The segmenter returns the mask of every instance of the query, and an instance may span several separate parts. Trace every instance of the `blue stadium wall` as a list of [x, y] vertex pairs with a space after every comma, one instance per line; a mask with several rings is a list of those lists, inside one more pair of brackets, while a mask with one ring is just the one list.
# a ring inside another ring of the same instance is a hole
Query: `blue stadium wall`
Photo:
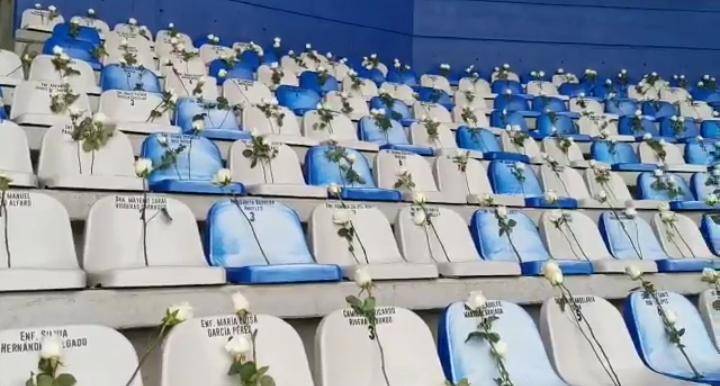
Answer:
[[[506, 62], [523, 72], [535, 69], [553, 70], [560, 66], [578, 72], [589, 66], [610, 74], [623, 66], [637, 74], [655, 70], [668, 76], [680, 71], [695, 76], [706, 72], [715, 73], [720, 64], [720, 42], [713, 29], [720, 24], [720, 2], [712, 0], [381, 0], [59, 0], [52, 0], [65, 15], [80, 13], [91, 6], [112, 24], [132, 15], [155, 30], [172, 21], [195, 37], [210, 32], [216, 33], [228, 40], [253, 40], [266, 42], [276, 35], [282, 36], [288, 46], [298, 49], [308, 40], [318, 47], [354, 58], [376, 51], [389, 63], [394, 56], [413, 63], [418, 71], [425, 71], [443, 61], [457, 68], [475, 63], [484, 69]], [[16, 21], [21, 10], [32, 6], [37, 0], [17, 0]]]

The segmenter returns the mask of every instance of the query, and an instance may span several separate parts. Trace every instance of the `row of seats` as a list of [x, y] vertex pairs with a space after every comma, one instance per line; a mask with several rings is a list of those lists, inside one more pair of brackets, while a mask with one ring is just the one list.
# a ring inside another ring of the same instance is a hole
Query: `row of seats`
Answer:
[[[62, 204], [45, 194], [33, 192], [9, 192], [8, 199], [7, 251], [0, 253], [4, 266], [0, 291], [72, 288], [83, 288], [88, 281], [90, 286], [115, 287], [141, 287], [221, 284], [226, 282], [255, 284], [272, 283], [335, 281], [352, 276], [357, 267], [367, 267], [375, 279], [407, 279], [479, 276], [540, 275], [545, 262], [554, 257], [567, 274], [618, 273], [633, 263], [646, 272], [689, 272], [720, 265], [720, 226], [716, 215], [704, 215], [700, 229], [689, 217], [677, 214], [673, 225], [666, 223], [662, 214], [653, 215], [652, 226], [643, 218], [609, 212], [602, 213], [597, 224], [581, 211], [543, 211], [538, 227], [525, 213], [514, 212], [508, 217], [517, 223], [510, 238], [499, 235], [499, 226], [494, 211], [478, 210], [471, 219], [470, 228], [459, 214], [447, 208], [408, 206], [398, 211], [394, 232], [387, 219], [377, 208], [364, 204], [330, 202], [317, 205], [308, 221], [307, 237], [296, 213], [287, 206], [270, 199], [220, 200], [209, 209], [202, 243], [192, 211], [181, 202], [166, 196], [150, 195], [147, 201], [147, 225], [142, 221], [143, 195], [111, 195], [98, 200], [90, 209], [85, 228], [81, 271], [76, 255], [68, 215]], [[339, 230], [352, 227], [355, 236], [349, 239]], [[418, 221], [419, 212], [423, 212], [430, 223]], [[558, 218], [564, 218], [566, 225], [557, 225]], [[42, 242], [37, 241], [37, 234], [46, 235]]]
[[[259, 366], [266, 366], [277, 385], [335, 385], [360, 386], [379, 383], [386, 376], [391, 385], [438, 386], [446, 380], [457, 382], [465, 379], [473, 385], [490, 385], [499, 374], [487, 340], [468, 340], [467, 336], [477, 330], [481, 316], [479, 312], [468, 310], [463, 302], [454, 302], [444, 310], [439, 321], [437, 346], [427, 325], [419, 316], [402, 307], [378, 306], [377, 342], [368, 339], [367, 324], [363, 317], [355, 315], [348, 309], [334, 311], [323, 318], [315, 335], [316, 383], [313, 378], [303, 344], [297, 332], [286, 321], [270, 315], [256, 314], [250, 326], [233, 315], [217, 315], [191, 319], [173, 328], [163, 346], [161, 386], [205, 385], [216, 386], [229, 384], [227, 372], [233, 359], [224, 348], [230, 338], [255, 332], [253, 347]], [[687, 354], [704, 378], [696, 380], [676, 347], [667, 338], [663, 323], [654, 306], [637, 291], [626, 299], [623, 317], [609, 301], [595, 296], [582, 296], [577, 299], [598, 340], [608, 356], [621, 384], [671, 386], [720, 384], [720, 354], [717, 347], [720, 327], [711, 307], [719, 296], [708, 289], [701, 297], [699, 310], [687, 299], [677, 293], [659, 292], [666, 310], [680, 316], [676, 326], [686, 332], [682, 338]], [[539, 330], [528, 313], [518, 305], [505, 301], [489, 300], [484, 311], [494, 315], [493, 330], [508, 347], [502, 360], [514, 385], [562, 386], [566, 385], [593, 386], [612, 384], [583, 335], [589, 331], [579, 329], [553, 298], [542, 305]], [[136, 354], [128, 340], [112, 329], [94, 325], [79, 325], [5, 330], [0, 332], [5, 349], [0, 357], [0, 369], [9, 382], [22, 383], [36, 364], [44, 337], [55, 336], [65, 343], [62, 359], [65, 371], [74, 375], [79, 383], [123, 384], [138, 362]], [[139, 376], [132, 386], [143, 385]]]

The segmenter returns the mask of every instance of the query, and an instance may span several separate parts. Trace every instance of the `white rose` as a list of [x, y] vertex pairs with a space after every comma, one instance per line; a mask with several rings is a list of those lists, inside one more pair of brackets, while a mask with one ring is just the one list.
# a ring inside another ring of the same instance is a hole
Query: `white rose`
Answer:
[[170, 306], [167, 310], [169, 314], [175, 314], [175, 319], [180, 322], [183, 322], [194, 317], [194, 312], [192, 307], [187, 301], [182, 303]]
[[340, 195], [342, 189], [340, 185], [334, 183], [330, 183], [332, 184], [328, 185], [327, 190], [332, 196], [336, 196]]
[[496, 214], [499, 218], [503, 219], [508, 217], [508, 209], [504, 206], [498, 206], [496, 209]]
[[621, 69], [621, 73], [623, 74], [627, 74], [627, 69], [623, 69], [625, 68]]
[[56, 45], [56, 46], [53, 47], [52, 51], [54, 55], [61, 55], [64, 51], [62, 47]]
[[637, 210], [633, 207], [627, 207], [624, 211], [626, 217], [630, 218], [631, 219], [635, 218], [637, 215]]
[[538, 77], [543, 77], [545, 76], [545, 72], [543, 71], [539, 71], [538, 75], [540, 76]]
[[232, 179], [232, 174], [230, 170], [225, 168], [220, 168], [217, 172], [214, 178], [215, 183], [219, 184], [220, 185], [227, 185], [231, 183]]
[[308, 50], [312, 49], [312, 45], [310, 43], [306, 43], [305, 46], [306, 49]]
[[667, 222], [674, 221], [675, 219], [675, 213], [671, 211], [667, 210], [666, 211], [662, 211], [660, 212], [660, 216], [662, 221]]
[[720, 169], [716, 168], [714, 168], [711, 173], [715, 177], [720, 177]]
[[354, 280], [358, 287], [364, 288], [370, 286], [372, 283], [372, 278], [367, 268], [365, 267], [360, 267], [355, 270], [354, 275]]
[[658, 205], [658, 210], [662, 212], [665, 211], [669, 211], [670, 209], [670, 207], [668, 203], [667, 202], [663, 202]]
[[152, 172], [153, 168], [151, 160], [146, 158], [139, 158], [135, 163], [135, 172], [138, 177], [143, 177], [148, 175]]
[[89, 8], [87, 11], [87, 14], [91, 16], [95, 15], [95, 10], [93, 8]]
[[636, 280], [640, 278], [641, 277], [643, 273], [637, 266], [633, 265], [628, 265], [625, 269], [625, 271], [626, 275], [630, 277], [632, 280]]
[[34, 5], [35, 9], [41, 9], [42, 7], [43, 6], [39, 3], [35, 3]]
[[519, 162], [515, 162], [514, 167], [516, 169], [520, 171], [524, 171], [525, 169], [525, 164], [521, 162], [517, 161]]
[[348, 210], [344, 209], [338, 209], [333, 213], [333, 217], [332, 219], [334, 224], [339, 225], [344, 225], [350, 222], [351, 216], [350, 212]]
[[169, 22], [167, 27], [171, 30], [175, 28], [175, 24], [173, 22]]
[[556, 202], [559, 198], [557, 194], [557, 193], [552, 190], [548, 190], [545, 195], [545, 198], [548, 202], [552, 203]]
[[357, 161], [357, 155], [354, 153], [348, 153], [345, 157], [346, 161], [353, 164]]
[[653, 138], [652, 134], [648, 133], [646, 133], [643, 135], [643, 139], [646, 141], [649, 140]]
[[504, 341], [500, 340], [494, 344], [495, 351], [497, 355], [501, 357], [505, 357], [507, 353], [508, 349], [507, 345]]
[[62, 343], [57, 336], [50, 336], [44, 338], [41, 344], [41, 348], [40, 357], [44, 359], [49, 359], [53, 358], [57, 359], [62, 356]]
[[698, 87], [702, 87], [704, 86], [704, 82], [700, 81], [698, 81], [697, 84]]
[[558, 210], [553, 210], [548, 213], [548, 217], [549, 221], [553, 222], [557, 222], [558, 221], [562, 218], [563, 214], [562, 211]]
[[607, 200], [607, 193], [603, 190], [602, 190], [597, 193], [596, 198], [598, 201], [603, 202], [606, 200]]
[[544, 264], [543, 271], [543, 276], [554, 286], [562, 284], [564, 280], [564, 276], [557, 262], [553, 260], [551, 260]]
[[654, 172], [654, 176], [657, 177], [662, 177], [664, 175], [664, 171], [661, 169], [655, 169]]
[[636, 117], [638, 117], [642, 116], [642, 111], [639, 109], [637, 109], [634, 114], [635, 114]]
[[677, 315], [674, 311], [670, 310], [666, 310], [665, 313], [666, 318], [668, 323], [672, 325], [676, 324], [676, 323], [678, 319]]
[[237, 312], [245, 311], [249, 311], [250, 307], [250, 303], [246, 297], [240, 292], [236, 292], [232, 295], [232, 299], [234, 310], [237, 314]]
[[107, 117], [104, 113], [100, 112], [98, 112], [94, 114], [92, 120], [97, 123], [103, 124], [107, 121]]
[[277, 69], [279, 66], [278, 62], [273, 62], [271, 63], [270, 64], [270, 68], [273, 69]]
[[224, 347], [228, 354], [229, 354], [235, 358], [241, 356], [248, 354], [252, 349], [250, 340], [244, 335], [243, 335], [233, 337], [226, 343]]
[[55, 12], [57, 10], [56, 6], [52, 5], [50, 5], [49, 7], [48, 5], [48, 10], [52, 12]]
[[414, 213], [414, 214], [412, 218], [415, 225], [419, 225], [417, 226], [423, 225], [426, 223], [427, 217], [424, 211], [423, 210], [419, 210]]
[[134, 25], [132, 26], [137, 25], [137, 19], [131, 17], [131, 18], [128, 19], [128, 24], [132, 25]]
[[218, 77], [223, 78], [225, 78], [227, 75], [227, 70], [223, 69], [220, 69], [218, 72]]
[[475, 291], [471, 291], [465, 303], [466, 307], [472, 310], [479, 310], [487, 305], [487, 299], [483, 292], [479, 290]]
[[703, 281], [708, 282], [712, 282], [716, 281], [718, 277], [718, 273], [715, 269], [711, 268], [704, 268], [702, 273], [702, 277]]
[[192, 122], [192, 127], [195, 132], [202, 132], [205, 128], [205, 123], [203, 119], [197, 119]]
[[414, 203], [418, 205], [421, 205], [425, 203], [426, 201], [427, 200], [425, 195], [421, 192], [413, 192], [413, 194], [412, 198]]

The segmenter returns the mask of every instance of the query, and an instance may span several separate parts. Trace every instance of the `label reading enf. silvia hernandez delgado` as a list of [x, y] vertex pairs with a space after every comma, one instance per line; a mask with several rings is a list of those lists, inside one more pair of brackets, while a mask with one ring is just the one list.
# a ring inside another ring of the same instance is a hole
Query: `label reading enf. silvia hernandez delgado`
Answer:
[[88, 346], [88, 338], [84, 336], [76, 336], [66, 329], [62, 328], [56, 329], [39, 329], [19, 330], [17, 336], [7, 341], [0, 341], [0, 355], [7, 354], [31, 352], [40, 352], [42, 345], [42, 341], [47, 337], [55, 336], [60, 339], [64, 350], [69, 350], [82, 348]]

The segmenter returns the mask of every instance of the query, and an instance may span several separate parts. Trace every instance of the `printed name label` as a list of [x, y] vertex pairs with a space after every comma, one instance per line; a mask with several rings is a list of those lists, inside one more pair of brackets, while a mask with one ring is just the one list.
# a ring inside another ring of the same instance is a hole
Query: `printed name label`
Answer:
[[[141, 210], [143, 207], [143, 196], [137, 195], [139, 196], [115, 196], [115, 209], [132, 210]], [[157, 210], [166, 209], [167, 205], [167, 198], [163, 197], [152, 196], [148, 196], [147, 210]]]
[[[389, 324], [393, 323], [393, 317], [396, 313], [396, 307], [379, 307], [375, 309], [376, 320], [378, 325], [383, 324]], [[352, 309], [343, 309], [343, 316], [348, 322], [349, 326], [368, 326], [368, 321], [365, 317], [360, 315]]]
[[30, 352], [39, 352], [42, 347], [42, 341], [47, 337], [55, 336], [60, 339], [64, 350], [78, 349], [88, 346], [88, 338], [84, 336], [74, 336], [69, 333], [67, 329], [62, 329], [50, 330], [43, 329], [39, 330], [20, 330], [15, 340], [6, 342], [0, 342], [0, 355], [7, 354]]
[[16, 192], [8, 191], [5, 196], [7, 207], [32, 207], [32, 201], [29, 192]]
[[200, 325], [206, 332], [208, 338], [225, 337], [243, 335], [248, 335], [252, 333], [252, 325], [257, 323], [257, 315], [249, 315], [241, 320], [237, 315], [212, 318], [204, 318], [200, 319]]
[[464, 318], [479, 318], [483, 316], [483, 314], [486, 316], [495, 316], [500, 317], [504, 312], [503, 307], [501, 301], [488, 301], [484, 314], [482, 310], [470, 310], [466, 308], [464, 314]]

